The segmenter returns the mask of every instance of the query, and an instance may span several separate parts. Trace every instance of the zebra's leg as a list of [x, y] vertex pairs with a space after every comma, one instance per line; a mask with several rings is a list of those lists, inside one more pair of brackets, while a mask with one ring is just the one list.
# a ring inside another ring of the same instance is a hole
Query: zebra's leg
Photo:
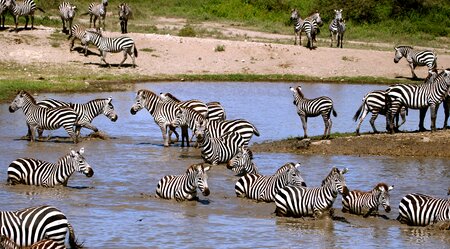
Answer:
[[433, 104], [430, 105], [430, 109], [431, 123], [431, 131], [436, 131], [436, 117], [437, 111], [439, 106], [433, 103]]
[[107, 66], [110, 68], [111, 68], [111, 65], [107, 63], [105, 59], [106, 57], [106, 52], [102, 50], [101, 51], [101, 61], [103, 61], [106, 65]]
[[[93, 16], [91, 13], [90, 18], [90, 23], [89, 28], [93, 27], [92, 26], [92, 22]], [[94, 26], [95, 28], [95, 25]]]
[[[365, 109], [359, 120], [356, 130], [356, 135], [359, 136], [360, 134], [360, 127], [363, 121], [368, 113], [369, 112]], [[372, 117], [373, 119], [373, 114]], [[372, 119], [371, 120], [372, 122]]]
[[413, 79], [417, 79], [418, 78], [414, 71], [415, 67], [413, 64], [413, 63], [408, 64], [410, 65], [412, 76]]
[[128, 33], [127, 28], [127, 24], [128, 20], [125, 20], [125, 33]]
[[426, 128], [424, 126], [424, 121], [428, 107], [424, 107], [426, 108], [422, 108], [420, 109], [419, 122], [419, 131], [426, 131]]
[[181, 126], [181, 138], [182, 136], [181, 141], [182, 141], [181, 143], [181, 147], [184, 147], [184, 142], [186, 139], [186, 146], [189, 147], [190, 147], [189, 140], [188, 130], [188, 126]]
[[124, 49], [123, 52], [124, 57], [122, 61], [120, 63], [118, 68], [121, 68], [122, 64], [124, 63], [127, 58], [128, 51], [126, 50], [128, 49]]
[[164, 147], [169, 147], [169, 143], [170, 137], [167, 133], [168, 133], [167, 128], [165, 125], [161, 125], [160, 127], [162, 134], [164, 142]]
[[343, 33], [339, 35], [340, 44], [340, 48], [343, 48], [343, 36], [344, 34]]
[[333, 32], [330, 31], [330, 41], [331, 39], [330, 47], [332, 47], [333, 43]]
[[306, 115], [302, 115], [301, 118], [303, 128], [304, 132], [304, 138], [305, 138], [309, 137], [307, 135], [307, 119]]
[[379, 133], [376, 128], [375, 125], [375, 121], [378, 116], [378, 113], [373, 113], [371, 118], [369, 122], [370, 122], [372, 128], [375, 134]]
[[36, 131], [37, 127], [35, 126], [30, 125], [31, 136], [30, 137], [30, 141], [33, 142], [35, 141], [36, 133]]
[[400, 116], [402, 120], [403, 121], [399, 124], [397, 124], [397, 129], [399, 129], [406, 121], [406, 108], [404, 107], [403, 106], [400, 110], [400, 112], [401, 113], [397, 114], [397, 123], [399, 118], [398, 116]]
[[450, 98], [448, 97], [447, 97], [443, 104], [444, 108], [444, 122], [443, 129], [447, 129], [448, 120], [450, 113]]
[[81, 127], [82, 128], [86, 128], [92, 130], [93, 132], [97, 132], [99, 131], [97, 127], [90, 123], [86, 122], [84, 123], [80, 123], [76, 125], [76, 135], [79, 136], [80, 134]]
[[78, 138], [75, 133], [73, 129], [73, 124], [70, 124], [66, 123], [68, 124], [63, 124], [63, 127], [67, 132], [72, 139], [74, 143], [78, 143]]

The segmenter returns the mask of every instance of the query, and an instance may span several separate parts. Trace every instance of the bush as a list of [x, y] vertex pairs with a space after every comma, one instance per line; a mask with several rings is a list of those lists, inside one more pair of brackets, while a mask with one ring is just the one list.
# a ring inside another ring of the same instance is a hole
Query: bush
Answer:
[[178, 34], [179, 36], [188, 37], [195, 37], [196, 35], [196, 33], [194, 29], [191, 25], [188, 24], [186, 25], [181, 29], [180, 30]]

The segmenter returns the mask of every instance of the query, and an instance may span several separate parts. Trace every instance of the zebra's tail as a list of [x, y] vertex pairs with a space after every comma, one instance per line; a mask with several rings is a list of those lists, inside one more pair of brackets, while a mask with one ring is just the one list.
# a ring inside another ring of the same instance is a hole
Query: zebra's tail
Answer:
[[337, 117], [337, 113], [334, 108], [333, 106], [332, 111], [332, 113], [334, 117]]
[[134, 54], [137, 59], [138, 56], [138, 51], [136, 47], [136, 45], [134, 45]]
[[253, 127], [253, 133], [257, 136], [259, 137], [260, 135], [259, 131], [257, 129], [254, 125], [252, 125]]
[[362, 111], [363, 105], [364, 107], [364, 101], [356, 112], [354, 116], [353, 117], [353, 121], [355, 121], [355, 122], [360, 118]]
[[79, 15], [82, 15], [80, 16], [89, 15], [89, 12], [86, 12]]
[[69, 232], [69, 244], [71, 248], [83, 248], [83, 243], [78, 243], [75, 237], [75, 233], [73, 228], [70, 223], [67, 223], [68, 228]]
[[37, 8], [37, 9], [44, 13], [46, 13], [42, 8], [38, 7]]

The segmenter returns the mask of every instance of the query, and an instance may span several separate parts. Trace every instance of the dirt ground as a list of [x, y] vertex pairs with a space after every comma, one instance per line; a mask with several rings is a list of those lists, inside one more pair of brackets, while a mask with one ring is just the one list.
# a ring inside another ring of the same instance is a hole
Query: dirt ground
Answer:
[[[137, 68], [125, 67], [118, 69], [117, 65], [122, 58], [122, 54], [108, 54], [107, 61], [116, 66], [109, 69], [99, 66], [100, 60], [97, 49], [91, 45], [89, 49], [93, 54], [86, 57], [78, 50], [69, 53], [69, 42], [57, 40], [52, 36], [57, 30], [47, 27], [39, 26], [34, 30], [24, 30], [17, 33], [4, 30], [0, 32], [1, 59], [3, 63], [16, 63], [28, 67], [55, 67], [68, 66], [72, 71], [81, 68], [104, 73], [115, 74], [130, 73], [150, 76], [161, 75], [196, 74], [232, 74], [236, 73], [265, 74], [298, 74], [324, 78], [338, 76], [346, 76], [350, 77], [365, 76], [392, 78], [411, 78], [410, 68], [404, 58], [397, 64], [393, 63], [394, 51], [386, 48], [394, 46], [390, 44], [374, 44], [374, 47], [384, 46], [386, 50], [319, 47], [313, 50], [300, 46], [288, 45], [270, 42], [270, 40], [289, 39], [293, 37], [280, 35], [234, 29], [222, 31], [231, 36], [243, 34], [248, 38], [242, 41], [183, 37], [168, 35], [133, 33], [127, 35], [133, 38], [138, 49]], [[352, 155], [367, 154], [374, 155], [450, 157], [449, 147], [450, 130], [434, 132], [367, 135], [356, 137], [342, 137], [324, 141], [314, 141], [293, 139], [263, 144], [255, 144], [252, 148], [256, 151], [284, 151], [315, 154], [341, 154]], [[438, 69], [450, 68], [450, 52], [446, 49], [439, 49], [438, 54]], [[417, 76], [424, 78], [428, 73], [424, 67], [416, 69]], [[104, 36], [120, 36], [118, 32], [104, 32]], [[224, 52], [215, 51], [218, 46], [224, 46]], [[262, 39], [268, 42], [254, 42]], [[126, 63], [132, 63], [129, 57]], [[75, 47], [80, 47], [78, 40]]]

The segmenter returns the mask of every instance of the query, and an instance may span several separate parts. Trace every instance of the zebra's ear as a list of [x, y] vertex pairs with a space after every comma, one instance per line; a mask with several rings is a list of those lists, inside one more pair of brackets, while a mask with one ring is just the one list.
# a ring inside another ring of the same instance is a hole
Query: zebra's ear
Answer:
[[75, 6], [76, 5], [72, 6], [73, 10], [76, 10], [78, 8]]
[[205, 172], [210, 170], [211, 166], [209, 165], [205, 166], [203, 163], [203, 169]]
[[298, 168], [296, 169], [300, 168], [301, 164], [300, 163], [296, 163], [298, 164], [295, 164], [295, 168]]
[[77, 153], [77, 152], [72, 149], [70, 149], [70, 155], [71, 157], [75, 157]]
[[344, 174], [345, 174], [350, 170], [348, 168], [344, 168], [341, 173]]
[[110, 102], [111, 104], [112, 98], [112, 96], [111, 96], [107, 99], [109, 104]]
[[81, 148], [80, 149], [78, 153], [81, 155], [84, 154], [84, 147], [83, 147]]
[[388, 191], [390, 191], [394, 189], [394, 185], [388, 187]]
[[290, 90], [293, 92], [295, 92], [295, 88], [291, 87], [290, 86]]

